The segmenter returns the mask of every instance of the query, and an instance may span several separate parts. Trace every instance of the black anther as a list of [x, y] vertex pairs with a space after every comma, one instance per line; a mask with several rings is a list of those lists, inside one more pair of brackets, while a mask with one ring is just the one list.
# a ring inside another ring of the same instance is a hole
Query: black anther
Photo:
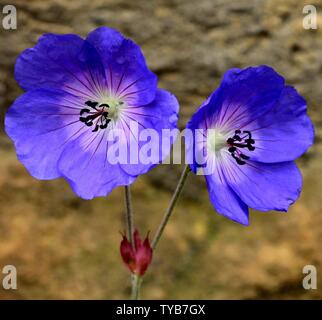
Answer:
[[[227, 139], [227, 144], [229, 145], [228, 152], [230, 152], [231, 156], [236, 160], [237, 164], [242, 165], [247, 164], [245, 163], [247, 162], [243, 160], [248, 160], [251, 158], [241, 152], [240, 152], [239, 148], [246, 148], [250, 151], [254, 151], [255, 149], [255, 141], [256, 140], [252, 139], [252, 135], [250, 131], [246, 130], [242, 131], [240, 129], [236, 129], [238, 130], [235, 130], [235, 134], [231, 137]], [[242, 133], [247, 135], [242, 137]]]
[[[94, 101], [87, 101], [86, 100], [85, 105], [93, 109], [92, 113], [91, 110], [87, 108], [83, 108], [80, 112], [80, 116], [79, 120], [84, 123], [85, 123], [85, 125], [90, 127], [94, 124], [94, 120], [97, 119], [95, 126], [95, 127], [92, 131], [92, 132], [96, 132], [100, 129], [106, 129], [111, 120], [111, 119], [108, 118], [109, 112], [104, 110], [110, 108], [110, 106], [109, 105], [104, 103], [99, 105], [99, 103]], [[84, 114], [88, 114], [85, 117]]]

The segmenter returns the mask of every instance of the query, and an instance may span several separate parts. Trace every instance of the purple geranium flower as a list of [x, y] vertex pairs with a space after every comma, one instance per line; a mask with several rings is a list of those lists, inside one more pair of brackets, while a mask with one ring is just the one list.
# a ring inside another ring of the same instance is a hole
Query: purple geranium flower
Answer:
[[[312, 124], [306, 112], [306, 102], [293, 87], [284, 84], [284, 79], [271, 68], [266, 66], [246, 68], [242, 70], [232, 69], [226, 73], [220, 86], [201, 106], [193, 116], [187, 126], [194, 131], [204, 129], [206, 133], [202, 135], [194, 135], [193, 143], [194, 149], [194, 159], [191, 169], [196, 173], [198, 169], [205, 171], [205, 176], [212, 204], [219, 213], [233, 220], [248, 225], [248, 207], [263, 211], [273, 210], [282, 211], [287, 211], [288, 207], [296, 201], [300, 194], [302, 185], [301, 175], [293, 160], [302, 155], [313, 143], [314, 131]], [[203, 158], [200, 154], [204, 155], [205, 162], [201, 163], [197, 158]]]
[[[16, 100], [7, 113], [5, 123], [7, 133], [15, 143], [16, 151], [19, 159], [33, 176], [39, 179], [52, 179], [60, 177], [67, 179], [76, 193], [86, 199], [107, 195], [115, 186], [131, 184], [139, 174], [145, 173], [157, 163], [123, 163], [111, 164], [107, 159], [107, 152], [112, 144], [119, 138], [123, 145], [129, 146], [136, 138], [129, 125], [131, 121], [138, 124], [138, 130], [153, 129], [160, 135], [162, 129], [175, 129], [178, 116], [178, 103], [175, 97], [168, 92], [157, 88], [157, 77], [147, 68], [144, 57], [139, 47], [132, 41], [123, 37], [118, 31], [103, 26], [91, 32], [85, 40], [76, 35], [61, 35], [47, 34], [41, 37], [36, 46], [23, 52], [18, 58], [15, 68], [15, 78], [22, 88], [27, 92]], [[107, 136], [117, 130], [122, 130], [123, 136], [107, 140]], [[163, 149], [157, 160], [161, 161], [171, 149]]]

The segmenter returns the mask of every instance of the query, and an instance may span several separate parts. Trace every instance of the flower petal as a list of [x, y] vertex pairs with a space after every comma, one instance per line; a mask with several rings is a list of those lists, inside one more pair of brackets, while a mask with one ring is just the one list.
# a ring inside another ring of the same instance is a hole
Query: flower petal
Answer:
[[[164, 90], [158, 89], [154, 101], [147, 105], [139, 107], [130, 107], [126, 109], [120, 120], [124, 128], [128, 127], [132, 124], [137, 124], [137, 133], [130, 127], [128, 141], [128, 150], [134, 150], [135, 146], [138, 150], [137, 163], [128, 162], [121, 165], [122, 169], [127, 173], [134, 176], [145, 173], [168, 156], [171, 150], [171, 147], [176, 137], [171, 137], [171, 132], [169, 130], [176, 129], [178, 118], [179, 105], [177, 100], [174, 95]], [[143, 133], [155, 140], [154, 146], [158, 152], [154, 153], [148, 160], [144, 155], [143, 146], [150, 142], [143, 139]]]
[[157, 77], [148, 69], [143, 55], [139, 46], [129, 39], [124, 38], [122, 34], [113, 29], [105, 27], [100, 27], [89, 34], [86, 40], [95, 47], [100, 55], [104, 65], [109, 88], [111, 88], [112, 93], [124, 100], [129, 104], [135, 106], [149, 104], [154, 98], [156, 93], [157, 83]]
[[130, 185], [135, 179], [135, 177], [129, 176], [121, 169], [119, 164], [114, 164], [109, 161], [108, 151], [110, 147], [116, 142], [107, 138], [108, 130], [93, 132], [89, 129], [77, 139], [67, 145], [59, 160], [58, 167], [61, 173], [70, 183], [75, 193], [84, 199], [91, 199], [95, 197], [108, 195], [115, 187], [122, 185]]
[[255, 141], [255, 151], [251, 152], [246, 149], [244, 153], [249, 156], [252, 160], [266, 163], [291, 161], [302, 155], [313, 143], [314, 137], [314, 129], [311, 121], [306, 112], [306, 102], [297, 92], [292, 86], [285, 86], [279, 99], [273, 108], [259, 118], [245, 125], [242, 129], [251, 131], [252, 137]]
[[79, 122], [80, 99], [72, 95], [60, 90], [56, 90], [37, 89], [28, 92], [19, 97], [9, 109], [5, 118], [5, 131], [14, 142], [18, 158], [26, 167], [30, 174], [39, 179], [53, 179], [60, 176], [57, 166], [57, 162], [67, 142], [77, 137], [81, 132], [83, 124]]
[[249, 225], [248, 212], [248, 208], [245, 204], [237, 195], [234, 191], [227, 183], [225, 175], [220, 163], [218, 163], [213, 166], [213, 174], [205, 176], [207, 184], [209, 195], [211, 202], [218, 213], [219, 213], [232, 220], [245, 225]]
[[226, 162], [223, 167], [225, 176], [229, 185], [240, 198], [244, 202], [250, 207], [262, 211], [276, 210], [279, 211], [287, 211], [289, 207], [297, 200], [300, 194], [302, 186], [302, 179], [301, 174], [294, 162], [289, 162], [266, 164], [249, 161], [244, 165], [237, 165], [230, 156], [227, 156]]
[[18, 58], [15, 67], [15, 77], [17, 81], [23, 89], [28, 90], [45, 87], [62, 89], [73, 94], [86, 98], [90, 98], [101, 94], [106, 86], [105, 71], [99, 55], [93, 47], [79, 36], [73, 35], [64, 35], [46, 34], [39, 39], [35, 47], [25, 50]]
[[237, 129], [241, 128], [246, 123], [261, 116], [274, 106], [276, 101], [280, 97], [284, 84], [284, 79], [271, 68], [265, 65], [256, 67], [250, 67], [242, 70], [238, 69], [231, 69], [225, 74], [220, 86], [212, 95], [208, 100], [207, 113], [210, 124], [215, 123], [217, 127], [221, 127], [228, 130]]

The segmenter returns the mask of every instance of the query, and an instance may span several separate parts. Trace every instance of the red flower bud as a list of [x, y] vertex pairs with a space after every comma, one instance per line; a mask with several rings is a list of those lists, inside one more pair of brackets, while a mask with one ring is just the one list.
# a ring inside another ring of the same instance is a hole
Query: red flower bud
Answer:
[[128, 240], [124, 234], [122, 239], [120, 247], [120, 251], [122, 258], [124, 262], [131, 272], [137, 275], [142, 276], [146, 271], [152, 260], [152, 249], [149, 242], [148, 235], [142, 243], [139, 233], [136, 229], [133, 234], [134, 242], [134, 248]]

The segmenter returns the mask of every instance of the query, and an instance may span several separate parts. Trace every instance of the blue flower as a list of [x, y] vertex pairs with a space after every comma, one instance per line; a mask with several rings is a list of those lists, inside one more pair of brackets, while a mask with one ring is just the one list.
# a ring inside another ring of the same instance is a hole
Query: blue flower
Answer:
[[[194, 131], [204, 131], [204, 134], [194, 135], [191, 146], [194, 152], [193, 162], [191, 166], [192, 171], [196, 173], [200, 170], [204, 172], [212, 204], [217, 211], [228, 218], [245, 225], [249, 224], [248, 207], [263, 211], [275, 210], [280, 211], [287, 211], [290, 205], [298, 199], [302, 188], [302, 180], [300, 172], [293, 160], [300, 156], [313, 144], [314, 132], [313, 126], [306, 112], [306, 102], [293, 87], [286, 85], [283, 78], [268, 66], [260, 66], [247, 68], [242, 70], [232, 69], [225, 74], [221, 84], [201, 106], [192, 117], [186, 127]], [[203, 162], [197, 159], [205, 159]]]
[[[130, 127], [130, 122], [138, 123], [138, 132], [145, 129], [154, 129], [159, 135], [162, 129], [171, 129], [176, 127], [179, 106], [175, 97], [168, 92], [157, 88], [157, 77], [147, 68], [144, 57], [139, 47], [132, 41], [123, 37], [118, 31], [103, 26], [91, 32], [85, 40], [76, 35], [61, 35], [47, 34], [41, 37], [36, 46], [23, 52], [17, 60], [15, 68], [15, 77], [20, 86], [27, 92], [17, 99], [6, 114], [5, 125], [6, 132], [14, 142], [18, 157], [32, 175], [39, 179], [54, 179], [62, 176], [69, 182], [75, 192], [83, 198], [88, 199], [98, 196], [106, 196], [115, 186], [131, 184], [139, 174], [145, 173], [157, 163], [123, 163], [111, 164], [107, 159], [107, 153], [113, 143], [119, 138], [123, 145], [129, 146], [136, 138]], [[106, 137], [117, 130], [122, 130], [123, 135], [113, 140]], [[170, 151], [170, 146], [167, 150], [162, 149], [157, 160], [161, 161]]]

